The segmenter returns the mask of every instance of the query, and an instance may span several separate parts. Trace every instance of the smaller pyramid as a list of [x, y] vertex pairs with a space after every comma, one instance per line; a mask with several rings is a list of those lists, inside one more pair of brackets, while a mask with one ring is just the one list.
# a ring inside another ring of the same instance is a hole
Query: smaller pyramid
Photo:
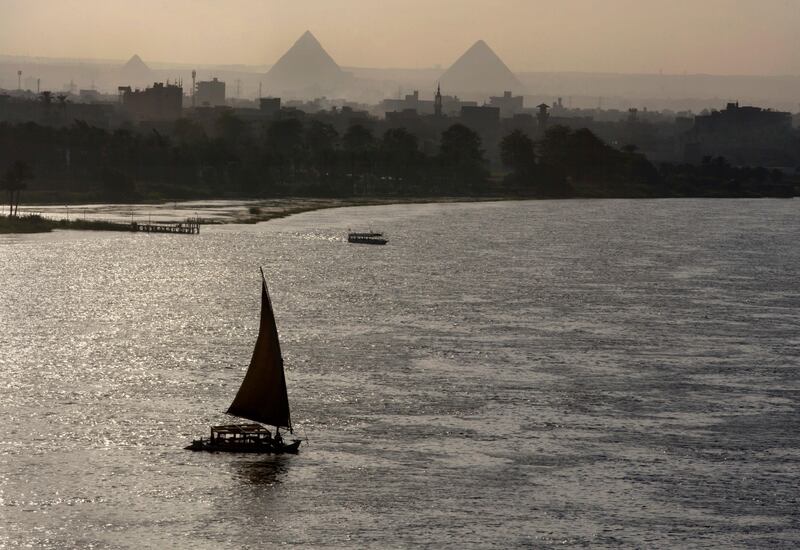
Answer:
[[275, 64], [268, 72], [265, 79], [267, 86], [278, 91], [331, 90], [344, 83], [348, 76], [325, 50], [319, 42], [310, 31], [306, 31], [295, 43]]
[[510, 91], [521, 94], [524, 90], [524, 86], [499, 57], [483, 40], [479, 40], [470, 48], [442, 75], [440, 80], [442, 87], [450, 91], [460, 93], [500, 93], [504, 91]]

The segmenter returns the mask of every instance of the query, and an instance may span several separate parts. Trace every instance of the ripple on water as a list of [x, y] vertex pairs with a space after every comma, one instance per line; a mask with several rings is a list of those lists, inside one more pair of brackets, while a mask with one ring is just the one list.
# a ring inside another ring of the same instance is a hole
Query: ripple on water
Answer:
[[[397, 206], [324, 210], [257, 225], [209, 227], [196, 237], [63, 232], [46, 235], [0, 237], [0, 389], [4, 430], [0, 440], [0, 547], [154, 547], [233, 548], [294, 544], [315, 547], [618, 547], [790, 547], [800, 544], [796, 465], [800, 457], [799, 294], [794, 275], [800, 266], [797, 208], [793, 201], [573, 201]], [[219, 422], [244, 373], [258, 328], [258, 265], [267, 272], [282, 338], [295, 426], [307, 440], [298, 457], [197, 455], [181, 450], [187, 441]], [[391, 236], [387, 247], [349, 246], [342, 238], [348, 227], [371, 227]], [[226, 213], [233, 205], [208, 205]]]

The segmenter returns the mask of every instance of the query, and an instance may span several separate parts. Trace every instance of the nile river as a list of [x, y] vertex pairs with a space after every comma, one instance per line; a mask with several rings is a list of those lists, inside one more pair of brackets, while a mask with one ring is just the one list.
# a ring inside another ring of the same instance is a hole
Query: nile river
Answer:
[[[72, 232], [0, 238], [0, 548], [264, 548], [293, 545], [315, 548], [794, 547], [800, 544], [800, 214], [798, 200], [573, 201], [354, 207], [313, 212], [257, 225], [208, 226], [197, 236]], [[232, 421], [223, 414], [237, 390], [255, 343], [259, 310], [259, 265], [268, 276], [283, 347], [293, 420], [305, 442], [298, 456], [274, 457], [191, 453], [181, 448], [212, 424]], [[386, 231], [391, 243], [384, 247], [346, 244], [346, 230], [371, 228]]]

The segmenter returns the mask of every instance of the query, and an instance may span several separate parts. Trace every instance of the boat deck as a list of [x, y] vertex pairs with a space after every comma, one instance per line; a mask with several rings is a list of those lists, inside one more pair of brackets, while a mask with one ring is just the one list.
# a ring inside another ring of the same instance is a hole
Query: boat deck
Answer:
[[196, 451], [251, 453], [270, 453], [275, 454], [290, 453], [297, 453], [301, 440], [294, 440], [290, 443], [286, 443], [281, 439], [273, 438], [272, 433], [262, 425], [256, 424], [243, 424], [239, 425], [211, 426], [210, 437], [193, 441], [186, 449]]

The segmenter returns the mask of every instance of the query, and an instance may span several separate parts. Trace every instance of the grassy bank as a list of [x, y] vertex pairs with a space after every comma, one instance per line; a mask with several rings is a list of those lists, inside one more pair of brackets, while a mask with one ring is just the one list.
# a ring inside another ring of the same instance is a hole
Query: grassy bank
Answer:
[[102, 221], [80, 220], [55, 220], [36, 215], [24, 215], [16, 217], [0, 216], [0, 234], [19, 233], [36, 233], [49, 232], [55, 229], [89, 230], [110, 231], [132, 231], [130, 224]]
[[52, 230], [51, 221], [36, 215], [24, 215], [18, 217], [0, 216], [0, 234], [15, 233], [34, 233], [47, 232]]

